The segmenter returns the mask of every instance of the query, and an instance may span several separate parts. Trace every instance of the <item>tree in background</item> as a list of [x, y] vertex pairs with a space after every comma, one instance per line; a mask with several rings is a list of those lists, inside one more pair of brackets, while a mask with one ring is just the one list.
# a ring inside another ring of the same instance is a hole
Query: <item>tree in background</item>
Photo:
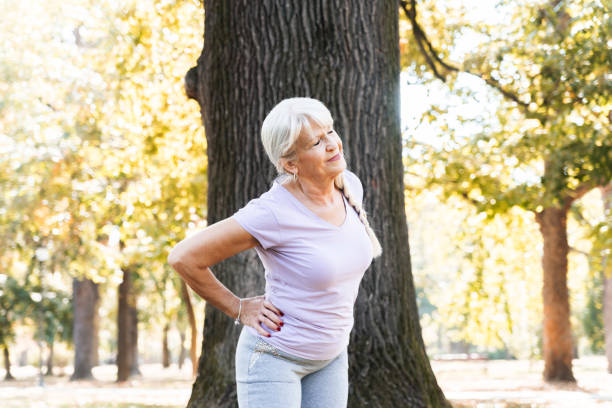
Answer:
[[11, 370], [11, 366], [9, 348], [10, 343], [15, 339], [14, 327], [17, 322], [25, 318], [31, 308], [32, 301], [28, 292], [19, 283], [15, 278], [0, 273], [0, 284], [2, 288], [0, 291], [0, 345], [3, 349], [3, 353], [5, 373], [4, 380], [14, 380]]
[[585, 216], [582, 211], [576, 208], [571, 209], [577, 218], [585, 224], [588, 232], [586, 237], [593, 243], [590, 252], [581, 252], [586, 256], [590, 268], [589, 285], [587, 293], [588, 300], [587, 307], [581, 319], [592, 351], [605, 353], [608, 365], [607, 370], [612, 374], [612, 262], [610, 262], [610, 256], [612, 245], [612, 182], [603, 187], [599, 188], [601, 195], [603, 207], [603, 217], [597, 218]]
[[[261, 124], [267, 112], [285, 97], [310, 96], [321, 100], [330, 108], [344, 145], [349, 167], [358, 174], [364, 185], [364, 207], [370, 210], [372, 224], [384, 247], [382, 257], [376, 260], [365, 275], [356, 304], [355, 321], [350, 344], [350, 406], [449, 407], [436, 381], [423, 345], [412, 279], [407, 229], [405, 219], [399, 119], [399, 73], [398, 4], [394, 1], [359, 1], [340, 8], [332, 3], [291, 2], [281, 5], [267, 0], [255, 7], [207, 0], [204, 5], [206, 15], [204, 48], [197, 66], [186, 75], [187, 93], [200, 103], [207, 138], [209, 163], [208, 225], [227, 218], [250, 199], [267, 191], [275, 172], [264, 151], [259, 138]], [[234, 352], [239, 331], [227, 317], [217, 310], [207, 307], [203, 349], [197, 378], [189, 403], [191, 407], [235, 406]], [[263, 290], [263, 271], [252, 249], [215, 265], [214, 272], [225, 285], [241, 297], [261, 294]]]
[[[122, 280], [122, 267], [140, 263], [142, 280], [136, 286], [153, 295], [140, 300], [152, 314], [162, 302], [146, 282], [151, 274], [163, 278], [160, 266], [166, 262], [167, 250], [185, 230], [194, 229], [205, 217], [206, 161], [201, 159], [205, 142], [198, 121], [196, 103], [186, 101], [182, 93], [184, 72], [197, 54], [198, 29], [201, 37], [200, 3], [172, 1], [154, 6], [137, 2], [70, 0], [66, 3], [53, 0], [41, 4], [0, 2], [4, 18], [1, 22], [3, 57], [0, 74], [0, 148], [0, 172], [3, 194], [0, 198], [0, 238], [3, 250], [0, 256], [3, 268], [23, 286], [43, 284], [46, 293], [52, 293], [52, 282], [69, 291], [74, 281], [100, 285], [100, 298]], [[95, 327], [79, 327], [81, 320], [75, 321], [74, 336], [93, 341], [85, 348], [95, 350], [92, 357], [87, 350], [75, 350], [75, 368], [89, 358], [95, 363], [97, 346]], [[40, 30], [22, 30], [32, 19], [40, 25]], [[36, 262], [37, 251], [49, 254], [43, 264]], [[159, 313], [149, 322], [156, 325], [167, 316]], [[75, 290], [75, 307], [83, 306], [78, 294], [85, 291]], [[110, 315], [104, 315], [100, 323], [107, 327]], [[91, 362], [86, 362], [85, 373], [91, 372]], [[83, 342], [77, 341], [74, 348], [80, 349]], [[95, 309], [85, 313], [95, 317]], [[172, 297], [182, 298], [178, 290]]]
[[[507, 212], [515, 205], [533, 213], [540, 228], [543, 241], [543, 329], [544, 379], [552, 381], [575, 381], [572, 371], [573, 346], [567, 283], [568, 258], [567, 214], [573, 203], [593, 188], [606, 185], [612, 178], [612, 164], [609, 109], [612, 85], [606, 76], [612, 61], [606, 45], [612, 28], [604, 6], [598, 1], [499, 2], [496, 10], [502, 18], [463, 25], [456, 38], [441, 38], [447, 41], [443, 49], [428, 38], [417, 17], [416, 1], [401, 3], [411, 28], [417, 51], [437, 79], [448, 80], [453, 92], [466, 98], [478, 98], [483, 96], [458, 86], [459, 73], [468, 73], [480, 78], [504, 98], [494, 116], [480, 122], [473, 133], [466, 135], [455, 131], [443, 107], [427, 113], [426, 121], [437, 124], [447, 136], [438, 149], [433, 143], [409, 142], [410, 149], [418, 153], [417, 164], [410, 170], [424, 179], [423, 187], [442, 186], [446, 198], [455, 195], [463, 197], [488, 216]], [[459, 65], [447, 62], [455, 39], [469, 33], [474, 40]], [[449, 2], [431, 2], [428, 9], [452, 8]], [[455, 122], [467, 122], [466, 118], [455, 117]]]
[[599, 224], [595, 230], [599, 233], [601, 238], [596, 241], [602, 244], [595, 248], [596, 253], [601, 259], [600, 263], [602, 271], [602, 278], [604, 282], [603, 299], [602, 303], [603, 313], [603, 323], [605, 347], [605, 352], [608, 363], [607, 370], [612, 375], [612, 256], [611, 252], [612, 244], [612, 182], [600, 190], [604, 201], [605, 221]]

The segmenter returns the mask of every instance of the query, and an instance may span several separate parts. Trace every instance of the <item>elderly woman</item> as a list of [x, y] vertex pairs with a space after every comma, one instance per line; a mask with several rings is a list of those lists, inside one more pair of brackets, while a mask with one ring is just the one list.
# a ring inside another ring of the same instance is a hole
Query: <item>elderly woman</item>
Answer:
[[[238, 402], [240, 407], [259, 408], [286, 407], [346, 407], [348, 396], [348, 363], [347, 348], [353, 323], [353, 308], [361, 279], [374, 257], [380, 255], [381, 248], [362, 206], [363, 188], [359, 178], [346, 168], [342, 141], [333, 128], [333, 120], [328, 109], [317, 99], [296, 97], [283, 100], [272, 109], [263, 122], [261, 137], [266, 153], [279, 172], [269, 191], [250, 201], [232, 216], [212, 225], [177, 244], [168, 257], [168, 261], [187, 283], [210, 304], [244, 325], [238, 341], [235, 359]], [[240, 299], [214, 277], [209, 267], [231, 256], [254, 246], [265, 268], [265, 295]]]

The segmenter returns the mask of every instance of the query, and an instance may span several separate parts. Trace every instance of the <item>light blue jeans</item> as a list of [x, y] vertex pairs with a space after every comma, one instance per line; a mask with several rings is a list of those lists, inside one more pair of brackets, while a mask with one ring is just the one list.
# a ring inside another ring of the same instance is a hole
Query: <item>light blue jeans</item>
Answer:
[[346, 408], [348, 396], [348, 356], [346, 347], [336, 358], [326, 360], [311, 360], [291, 355], [276, 348], [263, 339], [252, 334], [243, 326], [238, 342], [235, 357], [238, 406], [242, 408]]

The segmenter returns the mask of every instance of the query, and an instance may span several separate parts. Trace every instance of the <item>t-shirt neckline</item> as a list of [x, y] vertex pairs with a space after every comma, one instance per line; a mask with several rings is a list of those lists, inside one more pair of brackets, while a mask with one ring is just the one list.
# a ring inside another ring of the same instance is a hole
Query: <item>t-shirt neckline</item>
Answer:
[[340, 192], [343, 200], [344, 207], [345, 213], [345, 217], [343, 223], [339, 226], [333, 224], [317, 215], [304, 204], [287, 189], [277, 180], [273, 182], [279, 186], [285, 193], [289, 195], [290, 199], [295, 203], [303, 210], [312, 217], [329, 226], [335, 229], [339, 230], [343, 228], [348, 222], [349, 214], [347, 206], [346, 198], [342, 192]]

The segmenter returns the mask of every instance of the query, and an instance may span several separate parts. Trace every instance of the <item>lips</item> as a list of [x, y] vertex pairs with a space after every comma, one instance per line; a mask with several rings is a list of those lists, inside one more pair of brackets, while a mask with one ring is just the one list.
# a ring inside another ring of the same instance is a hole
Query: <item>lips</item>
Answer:
[[340, 153], [337, 154], [327, 161], [334, 161], [339, 160], [341, 156], [340, 157]]

